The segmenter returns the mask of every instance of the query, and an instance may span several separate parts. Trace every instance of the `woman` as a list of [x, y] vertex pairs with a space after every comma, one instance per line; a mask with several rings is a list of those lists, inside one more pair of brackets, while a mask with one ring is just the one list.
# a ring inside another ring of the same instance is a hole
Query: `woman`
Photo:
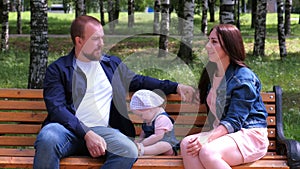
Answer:
[[208, 105], [210, 112], [208, 115], [208, 124], [211, 130], [203, 132], [185, 137], [181, 143], [181, 152], [183, 157], [184, 167], [188, 169], [196, 168], [201, 169], [225, 169], [233, 166], [258, 160], [266, 154], [269, 142], [267, 135], [267, 113], [260, 95], [261, 84], [257, 76], [249, 69], [245, 63], [245, 51], [240, 31], [234, 25], [226, 24], [222, 24], [216, 26], [211, 30], [206, 47], [208, 53], [209, 61], [201, 76], [198, 87], [200, 92], [200, 102]]

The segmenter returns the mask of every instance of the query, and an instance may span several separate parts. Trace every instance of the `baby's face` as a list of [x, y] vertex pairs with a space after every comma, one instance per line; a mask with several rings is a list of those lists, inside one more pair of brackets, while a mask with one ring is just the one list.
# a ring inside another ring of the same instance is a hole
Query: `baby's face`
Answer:
[[155, 113], [156, 112], [152, 110], [154, 109], [145, 109], [141, 110], [132, 110], [133, 113], [139, 116], [146, 122], [151, 122], [151, 121], [154, 117]]

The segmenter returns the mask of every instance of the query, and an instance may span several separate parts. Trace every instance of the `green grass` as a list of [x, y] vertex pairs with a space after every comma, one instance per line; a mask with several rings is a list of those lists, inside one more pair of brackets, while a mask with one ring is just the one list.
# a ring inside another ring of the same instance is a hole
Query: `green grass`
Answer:
[[[203, 51], [206, 39], [204, 36], [194, 40], [193, 48], [195, 59], [194, 63], [188, 66], [176, 58], [180, 37], [175, 36], [177, 33], [176, 26], [177, 20], [174, 14], [172, 15], [171, 32], [171, 37], [169, 41], [169, 54], [167, 58], [157, 58], [158, 37], [150, 37], [138, 36], [138, 34], [151, 33], [153, 16], [152, 14], [140, 13], [137, 12], [135, 16], [135, 26], [131, 29], [127, 29], [127, 13], [121, 13], [118, 25], [117, 24], [115, 33], [123, 36], [107, 36], [105, 40], [106, 45], [105, 52], [120, 56], [129, 67], [138, 73], [151, 76], [162, 79], [169, 79], [191, 85], [196, 86], [202, 69], [207, 60], [206, 52]], [[292, 33], [286, 40], [288, 56], [284, 61], [280, 60], [277, 36], [277, 14], [267, 14], [267, 34], [265, 46], [265, 57], [252, 57], [254, 30], [250, 26], [251, 15], [247, 14], [241, 14], [241, 29], [248, 58], [246, 62], [251, 67], [261, 80], [263, 85], [263, 91], [271, 91], [273, 85], [280, 85], [283, 89], [284, 128], [286, 137], [295, 139], [300, 141], [300, 128], [299, 124], [300, 116], [300, 82], [299, 78], [300, 74], [300, 24], [298, 24], [299, 15], [293, 14], [291, 23]], [[27, 88], [29, 61], [30, 37], [15, 37], [11, 36], [9, 41], [10, 49], [7, 53], [0, 53], [0, 88]], [[48, 13], [49, 34], [69, 34], [69, 27], [71, 20], [75, 17], [74, 14], [66, 14]], [[71, 41], [68, 37], [49, 37], [49, 51], [48, 62], [50, 63], [59, 57], [68, 53], [72, 47]], [[23, 34], [30, 34], [30, 14], [25, 11], [22, 15]], [[10, 13], [9, 17], [10, 21], [10, 34], [16, 34], [16, 13]], [[201, 17], [195, 14], [195, 35], [201, 35], [200, 31]], [[208, 23], [208, 30], [214, 25], [219, 22]], [[106, 34], [109, 34], [108, 25], [104, 26]], [[99, 18], [99, 14], [93, 14], [92, 15]], [[218, 14], [215, 18], [218, 19]]]

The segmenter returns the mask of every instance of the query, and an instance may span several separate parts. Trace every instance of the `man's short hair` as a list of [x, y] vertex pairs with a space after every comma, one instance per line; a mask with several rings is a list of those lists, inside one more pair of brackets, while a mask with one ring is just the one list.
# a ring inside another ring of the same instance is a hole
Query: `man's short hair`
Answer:
[[80, 15], [82, 16], [78, 16], [72, 23], [70, 29], [70, 33], [73, 44], [75, 45], [75, 38], [78, 37], [83, 37], [84, 33], [85, 25], [88, 23], [92, 23], [96, 25], [101, 25], [100, 21], [96, 18], [91, 16], [85, 15]]

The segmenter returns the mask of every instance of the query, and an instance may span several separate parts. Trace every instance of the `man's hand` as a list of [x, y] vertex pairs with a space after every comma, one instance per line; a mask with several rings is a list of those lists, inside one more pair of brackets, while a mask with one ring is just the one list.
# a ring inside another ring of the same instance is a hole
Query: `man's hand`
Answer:
[[84, 138], [86, 142], [86, 145], [91, 156], [93, 157], [97, 157], [101, 156], [105, 154], [105, 150], [107, 149], [107, 145], [104, 139], [100, 136], [91, 130], [87, 132]]
[[183, 101], [186, 102], [192, 102], [199, 103], [199, 95], [193, 87], [187, 85], [179, 84], [178, 84], [176, 92], [181, 96]]

